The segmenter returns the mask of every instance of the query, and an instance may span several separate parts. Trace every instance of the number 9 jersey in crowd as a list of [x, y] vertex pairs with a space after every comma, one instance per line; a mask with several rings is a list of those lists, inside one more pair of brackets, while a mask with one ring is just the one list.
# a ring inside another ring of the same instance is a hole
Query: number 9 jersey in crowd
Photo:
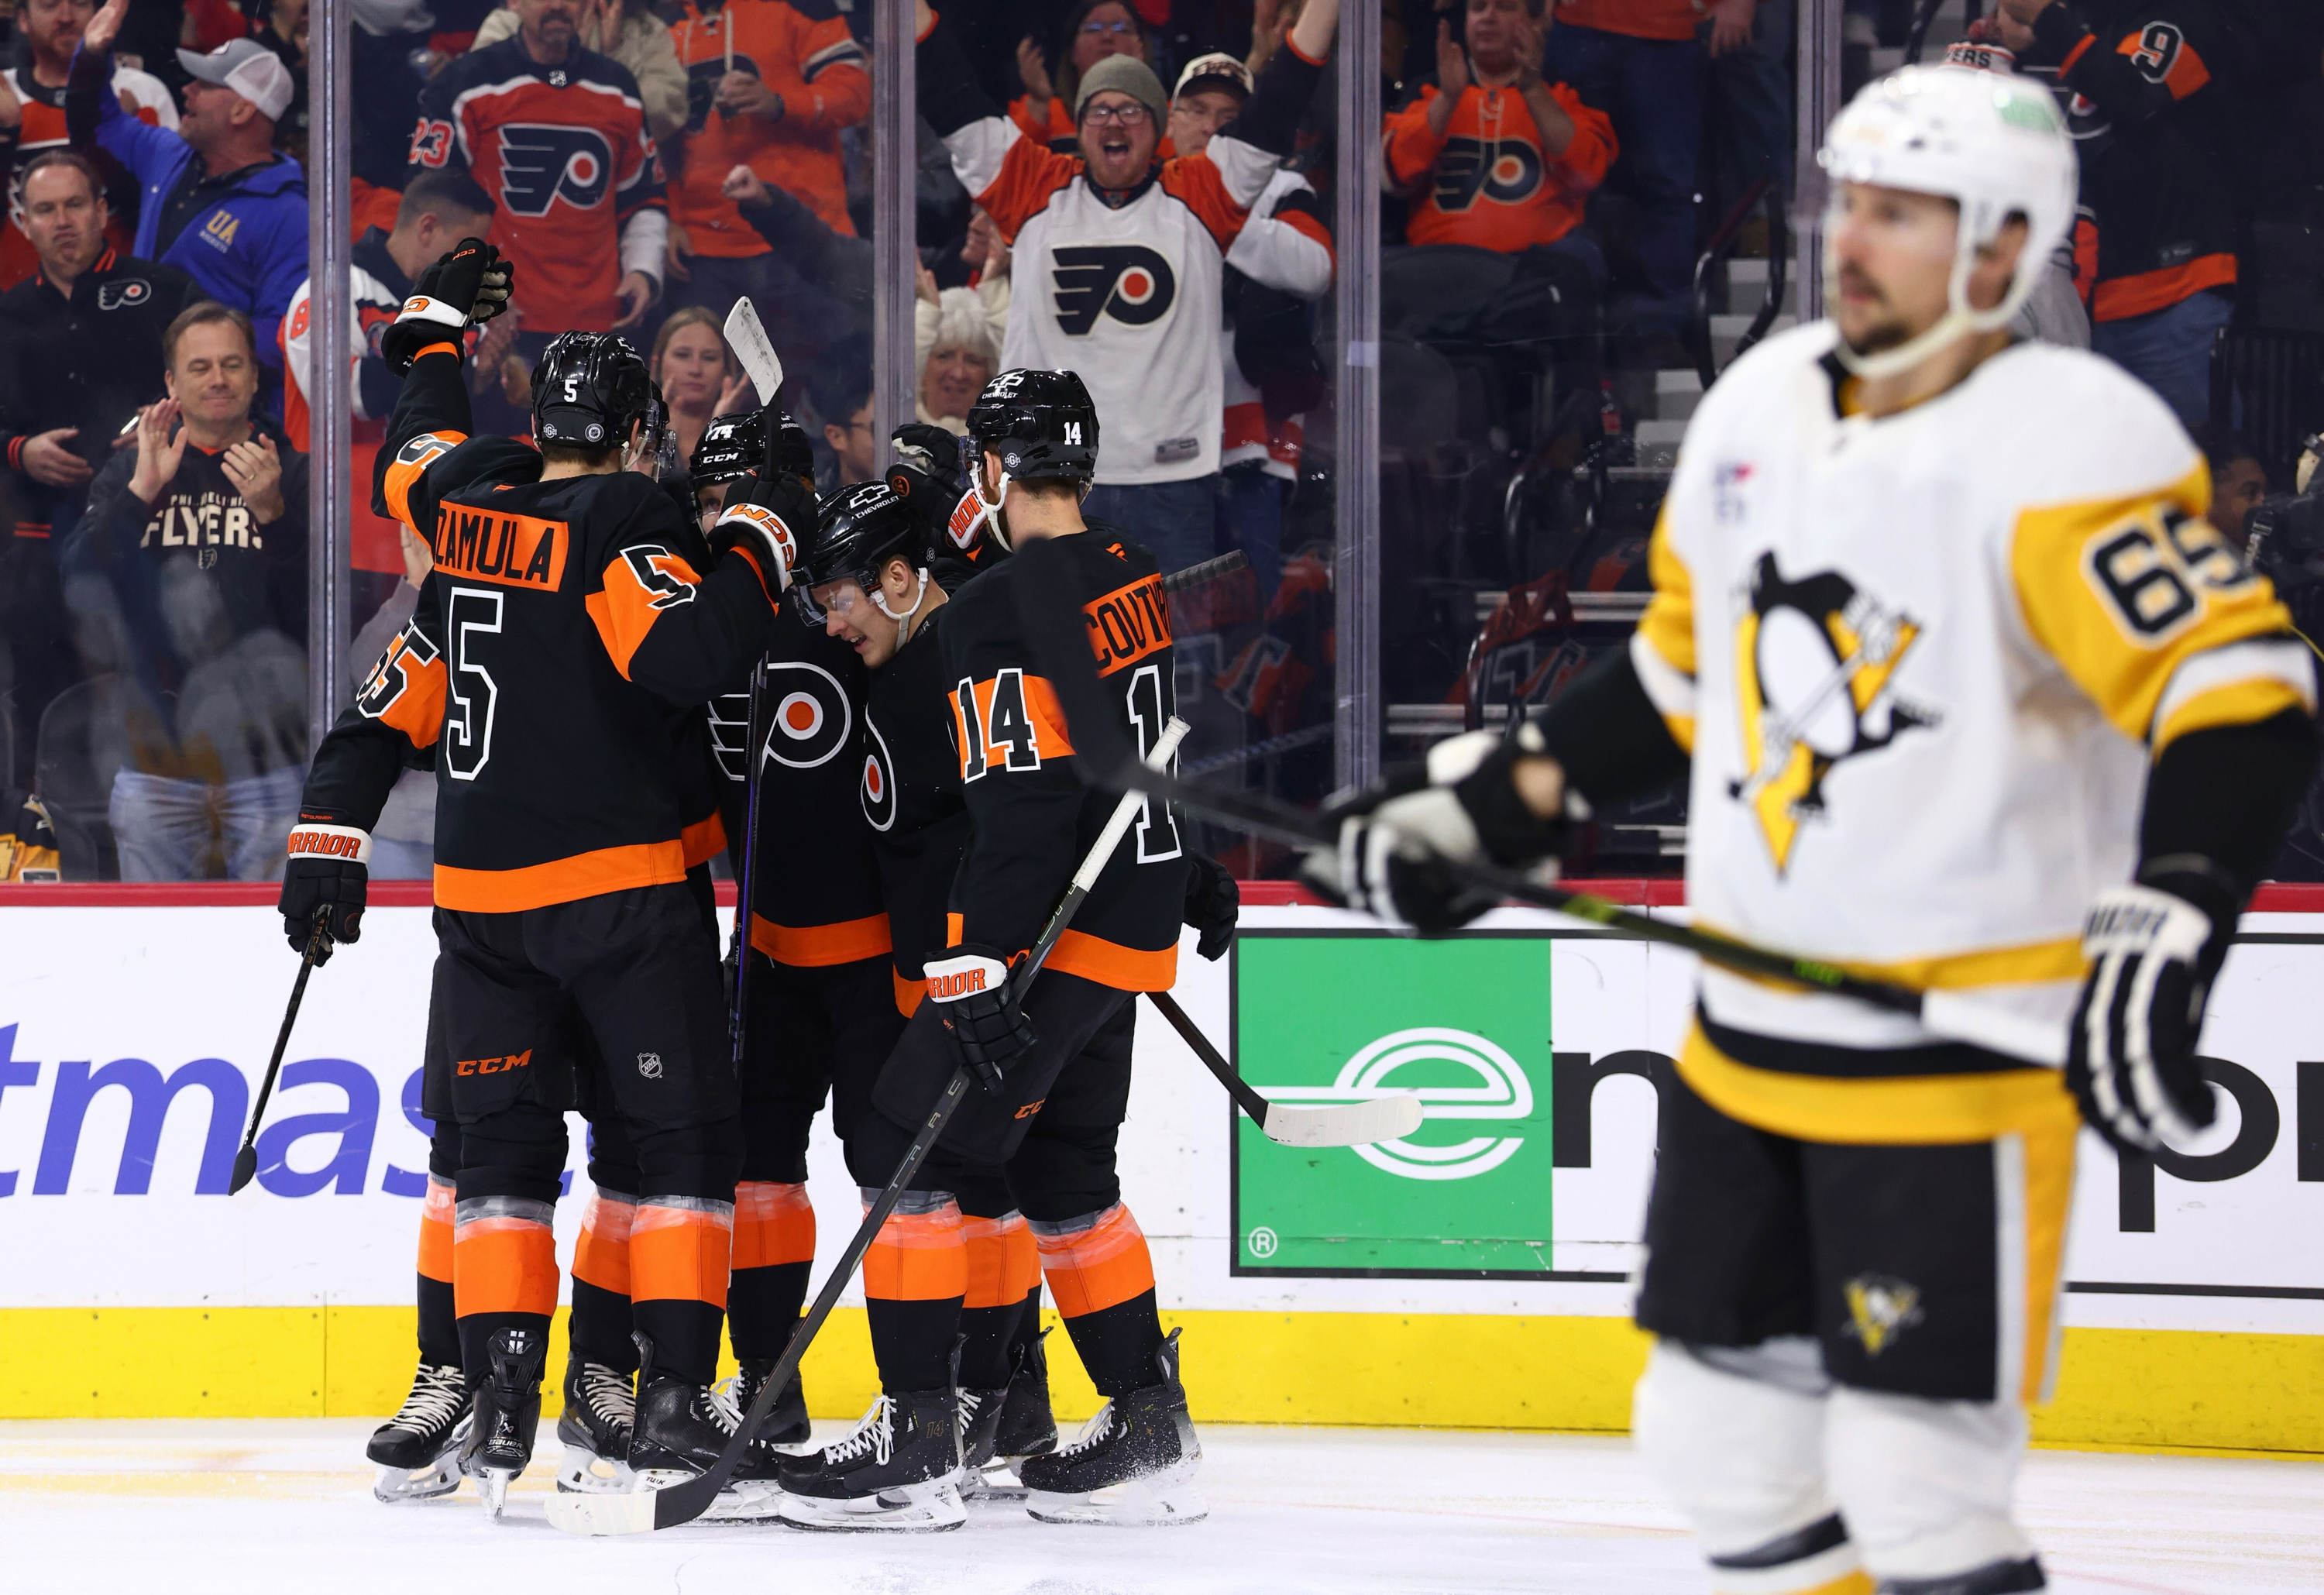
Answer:
[[[2203, 518], [2211, 496], [2205, 462], [2163, 402], [2114, 364], [2080, 352], [2024, 342], [1993, 356], [1946, 393], [1883, 419], [1856, 414], [1828, 321], [1771, 340], [1725, 374], [1696, 412], [1650, 550], [1655, 596], [1630, 645], [1637, 677], [1692, 760], [1688, 895], [1702, 927], [1921, 988], [1978, 989], [1979, 1000], [2062, 1023], [2083, 975], [2082, 922], [2094, 899], [2133, 875], [2147, 767], [2178, 737], [2314, 706], [2310, 656], [2273, 594]], [[1853, 1048], [1910, 1048], [1933, 1040], [1914, 1019], [1704, 968], [1705, 1019], [1757, 1035]], [[1771, 1101], [1739, 1099], [1738, 1082], [1691, 1081], [1726, 1112], [1784, 1134], [1818, 1134]]]
[[379, 495], [387, 512], [429, 540], [436, 560], [412, 617], [317, 753], [302, 807], [311, 818], [369, 830], [401, 763], [433, 750], [439, 774], [434, 899], [440, 908], [503, 914], [684, 879], [687, 809], [674, 756], [687, 706], [705, 703], [767, 645], [779, 573], [761, 573], [743, 551], [699, 574], [700, 536], [669, 496], [645, 475], [626, 472], [542, 481], [540, 454], [514, 438], [467, 436], [468, 406], [460, 355], [447, 343], [415, 361], [381, 452]]

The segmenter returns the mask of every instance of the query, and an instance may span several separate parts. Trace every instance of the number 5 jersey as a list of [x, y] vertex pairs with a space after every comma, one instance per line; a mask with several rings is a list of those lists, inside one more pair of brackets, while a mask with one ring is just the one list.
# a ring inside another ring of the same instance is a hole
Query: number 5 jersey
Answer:
[[700, 535], [661, 487], [632, 471], [542, 481], [540, 455], [514, 438], [470, 437], [462, 358], [447, 343], [414, 362], [381, 451], [380, 491], [388, 512], [430, 542], [436, 559], [412, 615], [317, 752], [301, 802], [303, 817], [370, 830], [401, 766], [433, 761], [438, 772], [434, 899], [439, 908], [478, 912], [519, 911], [685, 878], [689, 807], [678, 774], [687, 714], [742, 675], [770, 643], [779, 572], [761, 572], [744, 549], [710, 567]]

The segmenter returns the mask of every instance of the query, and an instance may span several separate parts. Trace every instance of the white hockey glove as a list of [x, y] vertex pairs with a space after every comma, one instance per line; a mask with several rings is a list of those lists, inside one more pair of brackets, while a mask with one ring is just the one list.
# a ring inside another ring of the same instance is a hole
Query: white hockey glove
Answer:
[[738, 548], [744, 551], [767, 584], [770, 603], [788, 588], [803, 539], [812, 536], [816, 525], [816, 502], [813, 494], [795, 477], [761, 470], [734, 484], [720, 514], [708, 535], [709, 545], [721, 557]]
[[1340, 823], [1338, 847], [1309, 852], [1302, 875], [1321, 892], [1345, 906], [1427, 935], [1441, 935], [1464, 925], [1499, 903], [1498, 893], [1478, 888], [1450, 865], [1484, 861], [1512, 869], [1547, 862], [1552, 872], [1570, 834], [1564, 816], [1543, 821], [1523, 802], [1513, 785], [1512, 768], [1518, 758], [1544, 751], [1537, 729], [1528, 723], [1513, 742], [1483, 730], [1448, 740], [1431, 749], [1425, 765], [1402, 767], [1358, 797], [1325, 811]]
[[2109, 890], [2096, 900], [2086, 923], [2082, 948], [2091, 965], [2072, 1020], [2066, 1077], [2086, 1120], [2118, 1149], [2153, 1151], [2165, 1136], [2183, 1138], [2214, 1120], [2213, 1092], [2194, 1057], [2209, 987], [2223, 959], [2234, 914], [2221, 921], [2184, 897], [2149, 885], [2135, 884]]

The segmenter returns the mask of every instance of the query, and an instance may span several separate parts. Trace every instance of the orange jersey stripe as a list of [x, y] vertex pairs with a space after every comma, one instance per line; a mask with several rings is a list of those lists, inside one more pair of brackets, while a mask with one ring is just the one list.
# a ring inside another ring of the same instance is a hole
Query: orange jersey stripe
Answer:
[[408, 525], [412, 525], [408, 496], [429, 464], [466, 440], [467, 434], [447, 430], [420, 434], [403, 444], [387, 467], [383, 481], [383, 496], [392, 518]]
[[1177, 952], [1176, 942], [1167, 948], [1150, 951], [1127, 947], [1089, 934], [1068, 929], [1061, 933], [1046, 965], [1119, 990], [1132, 991], [1166, 991], [1175, 986]]
[[2092, 300], [2092, 319], [2101, 322], [2123, 319], [2167, 309], [2209, 288], [2232, 286], [2237, 280], [2237, 259], [2230, 253], [2204, 255], [2176, 266], [2097, 282]]
[[632, 1288], [630, 1241], [636, 1212], [635, 1203], [597, 1194], [592, 1197], [576, 1248], [572, 1266], [573, 1277], [615, 1295], [628, 1296]]
[[965, 1296], [969, 1264], [958, 1205], [948, 1203], [935, 1212], [917, 1214], [893, 1213], [883, 1224], [863, 1260], [863, 1279], [867, 1296], [890, 1301], [938, 1300]]
[[1084, 609], [1093, 652], [1102, 678], [1173, 645], [1167, 599], [1159, 575], [1142, 577], [1084, 604]]
[[928, 982], [925, 980], [908, 980], [891, 968], [891, 979], [893, 985], [895, 1001], [899, 1013], [907, 1019], [910, 1018], [926, 997]]
[[604, 569], [602, 591], [586, 595], [585, 607], [595, 625], [607, 653], [624, 679], [629, 679], [632, 660], [662, 610], [690, 600], [700, 578], [687, 561], [678, 554], [658, 548], [628, 549]]
[[722, 817], [715, 813], [707, 818], [686, 826], [681, 834], [680, 844], [684, 862], [688, 870], [711, 860], [727, 846]]
[[557, 591], [561, 585], [571, 536], [567, 522], [507, 514], [454, 502], [440, 504], [431, 541], [436, 566], [448, 575], [540, 591]]
[[1035, 1234], [1039, 1258], [1060, 1313], [1069, 1318], [1102, 1311], [1152, 1289], [1155, 1282], [1147, 1241], [1127, 1206], [1118, 1203], [1102, 1213], [1092, 1229], [1065, 1235]]
[[815, 1211], [802, 1184], [746, 1181], [736, 1186], [733, 1266], [736, 1269], [810, 1262], [815, 1258], [816, 1235]]
[[456, 1313], [462, 1317], [488, 1313], [552, 1314], [556, 1308], [559, 1277], [552, 1231], [549, 1225], [513, 1216], [495, 1216], [456, 1226], [453, 1250]]
[[454, 1216], [456, 1206], [453, 1186], [430, 1175], [422, 1205], [416, 1271], [422, 1277], [443, 1284], [454, 1282]]
[[825, 967], [887, 955], [893, 950], [888, 917], [882, 913], [853, 920], [806, 927], [783, 927], [754, 914], [752, 918], [752, 947], [776, 963], [795, 967]]
[[437, 907], [468, 912], [517, 912], [614, 891], [684, 880], [687, 867], [681, 844], [675, 840], [598, 850], [537, 865], [499, 871], [466, 869], [438, 863], [434, 867], [434, 900]]
[[1225, 176], [1210, 159], [1181, 159], [1167, 160], [1159, 170], [1158, 181], [1162, 189], [1185, 205], [1204, 226], [1222, 252], [1231, 247], [1248, 219], [1249, 211], [1237, 204], [1226, 188]]
[[726, 1302], [733, 1227], [732, 1210], [724, 1203], [706, 1207], [674, 1207], [646, 1201], [638, 1206], [630, 1243], [633, 1300], [697, 1300], [723, 1309]]
[[357, 707], [403, 734], [417, 748], [431, 747], [440, 736], [448, 683], [448, 669], [441, 657], [420, 632], [408, 629], [396, 636], [357, 696]]

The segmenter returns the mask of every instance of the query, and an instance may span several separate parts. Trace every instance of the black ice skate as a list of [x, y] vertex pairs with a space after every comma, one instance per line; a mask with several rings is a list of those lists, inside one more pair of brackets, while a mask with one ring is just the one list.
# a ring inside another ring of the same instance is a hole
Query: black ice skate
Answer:
[[567, 1492], [625, 1493], [639, 1488], [629, 1461], [636, 1405], [632, 1375], [608, 1366], [575, 1358], [568, 1361], [564, 1389], [564, 1406], [556, 1432], [565, 1449], [558, 1471], [558, 1489]]
[[365, 1454], [379, 1469], [374, 1488], [374, 1497], [384, 1503], [430, 1498], [456, 1490], [459, 1480], [458, 1455], [470, 1429], [471, 1404], [462, 1371], [457, 1366], [421, 1363], [418, 1369], [411, 1389], [398, 1414], [373, 1434]]
[[[739, 1413], [708, 1387], [692, 1384], [660, 1371], [652, 1341], [641, 1333], [635, 1336], [642, 1358], [628, 1465], [641, 1488], [657, 1490], [700, 1476], [711, 1469], [739, 1425]], [[744, 1477], [746, 1469], [739, 1469], [703, 1516], [706, 1521], [745, 1521], [772, 1517], [778, 1492], [770, 1479]]]
[[1199, 1521], [1208, 1507], [1190, 1484], [1202, 1456], [1178, 1377], [1176, 1329], [1156, 1356], [1161, 1381], [1110, 1401], [1091, 1419], [1073, 1443], [1048, 1455], [1026, 1458], [1019, 1466], [1031, 1516], [1043, 1522], [1124, 1525], [1169, 1525]]
[[851, 1434], [824, 1450], [781, 1461], [779, 1517], [795, 1526], [815, 1530], [932, 1532], [958, 1528], [967, 1517], [956, 1482], [961, 1461], [955, 1393], [951, 1388], [881, 1396]]
[[1027, 1494], [1016, 1471], [1022, 1459], [1055, 1450], [1058, 1434], [1050, 1404], [1045, 1355], [1040, 1338], [1018, 1348], [1010, 1382], [1001, 1390], [960, 1390], [960, 1424], [964, 1461], [962, 1492], [965, 1499], [1020, 1500]]
[[499, 1519], [504, 1509], [508, 1489], [531, 1460], [540, 1406], [540, 1385], [546, 1358], [545, 1337], [535, 1330], [510, 1326], [493, 1332], [488, 1344], [488, 1373], [475, 1391], [474, 1427], [460, 1461], [461, 1471], [477, 1480], [480, 1496], [490, 1517]]
[[[754, 1463], [765, 1470], [762, 1476], [771, 1478], [776, 1453], [810, 1448], [811, 1426], [798, 1375], [795, 1371], [784, 1389], [777, 1395], [753, 1441]], [[775, 1366], [775, 1359], [741, 1359], [736, 1374], [720, 1388], [737, 1414], [747, 1413]]]

